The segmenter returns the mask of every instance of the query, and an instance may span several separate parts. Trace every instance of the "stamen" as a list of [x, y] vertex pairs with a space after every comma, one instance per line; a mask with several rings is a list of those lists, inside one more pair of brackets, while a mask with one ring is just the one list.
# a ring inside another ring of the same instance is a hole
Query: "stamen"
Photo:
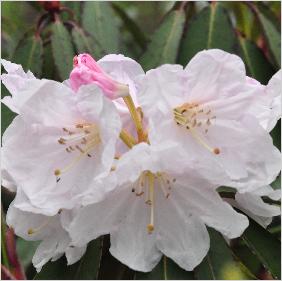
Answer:
[[27, 235], [32, 235], [36, 233], [37, 232], [38, 232], [43, 228], [51, 222], [49, 221], [53, 218], [51, 217], [50, 217], [44, 222], [43, 223], [43, 224], [36, 228], [29, 228], [27, 232], [29, 234]]
[[149, 186], [149, 197], [151, 202], [150, 209], [151, 213], [150, 214], [150, 222], [147, 226], [148, 234], [151, 234], [154, 230], [154, 175], [150, 172], [148, 172], [148, 176]]
[[208, 150], [213, 153], [217, 155], [218, 153], [219, 155], [220, 151], [218, 148], [213, 148], [211, 147], [201, 139], [198, 135], [194, 130], [194, 129], [188, 126], [186, 127], [189, 131], [190, 130], [191, 133], [194, 138]]

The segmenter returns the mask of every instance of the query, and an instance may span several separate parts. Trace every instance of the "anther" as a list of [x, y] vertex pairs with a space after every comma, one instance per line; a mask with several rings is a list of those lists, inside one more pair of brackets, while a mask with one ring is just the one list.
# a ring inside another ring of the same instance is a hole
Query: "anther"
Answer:
[[213, 152], [215, 152], [213, 153], [217, 155], [220, 154], [220, 149], [218, 148], [214, 148]]
[[131, 192], [132, 190], [133, 194], [135, 192], [135, 188], [132, 188]]
[[143, 191], [139, 193], [136, 193], [136, 196], [141, 196], [145, 193]]
[[147, 226], [148, 234], [151, 234], [154, 230], [154, 225], [152, 224], [148, 224]]
[[61, 138], [57, 141], [61, 144], [65, 144], [66, 142], [67, 141], [63, 138]]
[[28, 234], [29, 235], [35, 234], [34, 233], [34, 231], [31, 227], [30, 230], [29, 228], [27, 232]]
[[54, 175], [57, 176], [61, 175], [61, 170], [57, 169], [54, 171]]

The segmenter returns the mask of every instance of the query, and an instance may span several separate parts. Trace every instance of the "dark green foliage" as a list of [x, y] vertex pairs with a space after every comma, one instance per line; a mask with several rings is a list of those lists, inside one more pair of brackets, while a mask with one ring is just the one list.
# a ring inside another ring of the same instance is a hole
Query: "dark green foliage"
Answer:
[[42, 61], [43, 47], [41, 38], [38, 36], [28, 36], [26, 33], [23, 38], [20, 40], [18, 45], [15, 50], [12, 61], [16, 63], [22, 65], [25, 71], [29, 70], [34, 73], [35, 76], [40, 77], [41, 77], [42, 73]]
[[147, 50], [142, 57], [140, 62], [146, 71], [147, 70], [154, 68], [162, 64], [167, 63], [175, 63], [176, 61], [177, 53], [184, 25], [185, 18], [184, 11], [180, 10], [177, 10], [172, 12], [166, 17], [161, 25], [158, 30], [154, 33], [150, 43]]
[[185, 66], [194, 55], [198, 52], [202, 50], [207, 49], [218, 48], [227, 51], [231, 53], [235, 53], [237, 49], [236, 43], [236, 39], [231, 22], [226, 10], [218, 3], [214, 3], [203, 9], [200, 13], [195, 15], [187, 25], [187, 29], [180, 47], [179, 59], [179, 63]]
[[249, 272], [245, 271], [238, 261], [235, 260], [232, 250], [228, 246], [221, 234], [212, 229], [209, 229], [210, 239], [210, 248], [208, 253], [201, 264], [195, 269], [195, 274], [197, 279], [210, 280], [240, 280], [253, 279]]

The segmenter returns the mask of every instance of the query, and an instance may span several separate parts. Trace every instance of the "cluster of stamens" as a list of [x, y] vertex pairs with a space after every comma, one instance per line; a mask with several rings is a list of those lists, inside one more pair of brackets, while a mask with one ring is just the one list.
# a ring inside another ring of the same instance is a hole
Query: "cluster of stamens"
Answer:
[[155, 186], [160, 187], [166, 199], [168, 199], [170, 195], [173, 185], [176, 181], [175, 177], [171, 179], [170, 176], [162, 172], [158, 172], [154, 174], [149, 171], [144, 171], [140, 176], [137, 181], [133, 185], [132, 190], [138, 198], [143, 195], [146, 199], [145, 203], [150, 207], [150, 222], [147, 226], [148, 233], [151, 234], [154, 230], [154, 212], [155, 204], [154, 200], [155, 192]]
[[66, 153], [75, 153], [74, 158], [72, 162], [68, 165], [62, 169], [55, 169], [54, 173], [58, 182], [60, 179], [60, 175], [70, 169], [79, 162], [82, 158], [86, 156], [91, 158], [93, 150], [101, 141], [99, 133], [99, 129], [96, 124], [84, 123], [78, 123], [71, 129], [63, 127], [62, 129], [65, 134], [64, 136], [59, 138], [58, 141], [59, 144], [65, 147]]
[[212, 115], [212, 110], [208, 108], [208, 109], [201, 108], [199, 104], [195, 103], [186, 103], [178, 107], [174, 108], [173, 112], [175, 121], [177, 125], [185, 127], [198, 142], [211, 152], [215, 154], [219, 154], [220, 152], [219, 148], [213, 148], [208, 145], [203, 139], [200, 134], [204, 135], [208, 133], [209, 128], [213, 123], [216, 119], [216, 115]]

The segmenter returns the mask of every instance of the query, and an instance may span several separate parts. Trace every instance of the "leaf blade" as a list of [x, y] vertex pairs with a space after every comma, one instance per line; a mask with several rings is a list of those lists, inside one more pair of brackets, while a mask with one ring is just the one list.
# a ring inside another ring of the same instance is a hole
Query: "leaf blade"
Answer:
[[199, 266], [195, 268], [195, 275], [197, 279], [210, 280], [227, 280], [231, 279], [238, 280], [243, 280], [250, 279], [251, 276], [249, 276], [243, 271], [241, 266], [234, 258], [233, 254], [231, 250], [226, 243], [220, 233], [210, 228], [209, 230], [210, 238], [210, 249], [207, 255]]
[[185, 66], [196, 53], [205, 49], [218, 48], [232, 53], [236, 52], [237, 44], [235, 34], [228, 15], [225, 9], [219, 4], [214, 3], [205, 8], [191, 19], [190, 23], [188, 23], [187, 30], [181, 43], [178, 62]]
[[163, 22], [153, 35], [152, 39], [149, 45], [147, 50], [141, 58], [141, 63], [146, 71], [147, 70], [153, 68], [165, 63], [176, 63], [177, 52], [184, 27], [185, 15], [183, 10], [174, 10], [165, 18]]
[[249, 219], [250, 223], [249, 227], [245, 231], [242, 236], [243, 241], [247, 244], [247, 246], [253, 250], [256, 254], [265, 267], [271, 272], [276, 279], [280, 279], [281, 275], [281, 270], [280, 265], [281, 267], [280, 245], [279, 241], [270, 233], [266, 230], [253, 221], [254, 220]]
[[68, 78], [70, 73], [72, 69], [73, 58], [75, 54], [74, 51], [71, 40], [71, 37], [69, 33], [65, 27], [61, 22], [58, 21], [53, 24], [52, 29], [52, 34], [51, 41], [52, 51], [54, 59], [55, 64], [59, 75], [62, 81]]
[[84, 4], [82, 24], [84, 30], [88, 32], [93, 38], [95, 42], [99, 42], [102, 49], [107, 53], [115, 53], [118, 51], [119, 35], [119, 31], [115, 16], [111, 7], [108, 2], [90, 1], [86, 1]]

